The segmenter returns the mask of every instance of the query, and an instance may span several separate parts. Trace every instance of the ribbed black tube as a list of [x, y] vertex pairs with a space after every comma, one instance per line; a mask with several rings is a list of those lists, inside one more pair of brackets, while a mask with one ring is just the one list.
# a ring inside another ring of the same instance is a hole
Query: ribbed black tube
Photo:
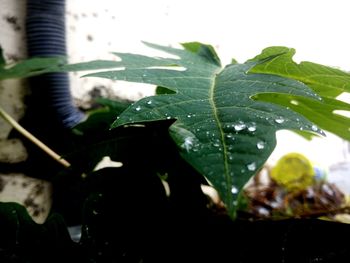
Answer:
[[[66, 56], [66, 41], [65, 18], [65, 0], [27, 0], [26, 35], [27, 33], [27, 49], [29, 57], [43, 57]], [[50, 115], [53, 119], [67, 128], [71, 128], [82, 120], [84, 116], [73, 104], [70, 88], [69, 78], [67, 73], [51, 73], [30, 79], [30, 85], [35, 103], [39, 103], [42, 111], [47, 111], [46, 116]]]

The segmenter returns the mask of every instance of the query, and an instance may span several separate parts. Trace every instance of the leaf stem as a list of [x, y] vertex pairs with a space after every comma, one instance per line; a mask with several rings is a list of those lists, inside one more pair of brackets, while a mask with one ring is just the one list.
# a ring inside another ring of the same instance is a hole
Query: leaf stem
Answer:
[[24, 136], [36, 145], [54, 159], [65, 167], [67, 168], [71, 166], [71, 164], [55, 152], [29, 132], [24, 128], [15, 120], [0, 106], [0, 116], [7, 122], [15, 129]]

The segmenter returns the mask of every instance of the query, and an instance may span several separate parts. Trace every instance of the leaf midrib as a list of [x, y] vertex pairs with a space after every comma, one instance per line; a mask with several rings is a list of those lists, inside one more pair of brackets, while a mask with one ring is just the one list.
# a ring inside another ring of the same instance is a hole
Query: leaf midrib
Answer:
[[[219, 76], [224, 69], [225, 68], [220, 68], [220, 69], [214, 72], [212, 84], [209, 90], [209, 102], [212, 108], [215, 121], [219, 130], [223, 148], [224, 166], [224, 174], [226, 181], [226, 185], [232, 185], [231, 179], [229, 175], [228, 159], [226, 158], [228, 157], [227, 146], [225, 142], [225, 139], [222, 125], [219, 119], [216, 104], [214, 98], [215, 91], [216, 85], [216, 80], [217, 76]], [[228, 204], [232, 204], [232, 197], [229, 192], [230, 191], [228, 188], [227, 198], [228, 196]]]

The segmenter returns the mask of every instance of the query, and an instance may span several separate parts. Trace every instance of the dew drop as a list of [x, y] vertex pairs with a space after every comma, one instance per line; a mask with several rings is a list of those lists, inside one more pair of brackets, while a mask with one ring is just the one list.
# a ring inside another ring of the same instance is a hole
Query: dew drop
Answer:
[[255, 171], [256, 169], [256, 164], [257, 163], [253, 162], [247, 165], [247, 169], [250, 171]]
[[238, 191], [237, 187], [233, 186], [232, 185], [231, 192], [233, 194], [237, 194], [238, 192]]
[[171, 117], [169, 116], [167, 116], [166, 119], [171, 119]]
[[246, 124], [245, 126], [244, 122], [241, 121], [233, 125], [233, 127], [236, 131], [240, 131], [246, 128]]
[[296, 100], [291, 100], [290, 103], [294, 105], [299, 105], [299, 102]]
[[226, 134], [226, 137], [230, 139], [233, 138], [233, 134]]
[[279, 117], [275, 119], [275, 122], [279, 124], [281, 124], [285, 122], [285, 119], [283, 117]]
[[215, 147], [219, 147], [220, 145], [220, 143], [218, 142], [214, 142], [213, 145]]
[[140, 105], [139, 107], [138, 105], [135, 109], [136, 111], [140, 111], [141, 109]]
[[261, 141], [257, 142], [257, 143], [256, 147], [260, 150], [265, 148], [265, 142]]
[[314, 131], [318, 131], [318, 127], [316, 125], [312, 125], [311, 129]]
[[193, 139], [192, 137], [186, 137], [183, 143], [182, 145], [181, 143], [181, 148], [185, 149], [188, 152], [192, 149], [194, 144]]
[[187, 117], [190, 118], [193, 116], [190, 114], [188, 114]]
[[152, 104], [152, 100], [150, 100], [146, 103], [149, 105]]
[[229, 154], [228, 157], [229, 161], [232, 161], [234, 159], [232, 154]]
[[257, 130], [255, 129], [257, 129], [255, 124], [252, 124], [252, 125], [248, 127], [248, 131], [253, 132]]

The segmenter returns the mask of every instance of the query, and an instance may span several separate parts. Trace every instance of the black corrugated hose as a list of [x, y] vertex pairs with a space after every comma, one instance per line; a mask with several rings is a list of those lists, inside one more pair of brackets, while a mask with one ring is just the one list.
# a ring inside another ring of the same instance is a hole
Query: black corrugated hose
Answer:
[[[66, 45], [65, 14], [65, 0], [27, 0], [26, 32], [27, 36], [27, 49], [29, 57], [46, 57], [67, 56]], [[52, 117], [54, 121], [66, 128], [70, 128], [82, 121], [85, 115], [75, 107], [73, 103], [70, 88], [69, 77], [67, 73], [49, 73], [30, 79], [30, 85], [34, 102], [39, 102], [42, 111], [48, 111], [46, 116]]]

